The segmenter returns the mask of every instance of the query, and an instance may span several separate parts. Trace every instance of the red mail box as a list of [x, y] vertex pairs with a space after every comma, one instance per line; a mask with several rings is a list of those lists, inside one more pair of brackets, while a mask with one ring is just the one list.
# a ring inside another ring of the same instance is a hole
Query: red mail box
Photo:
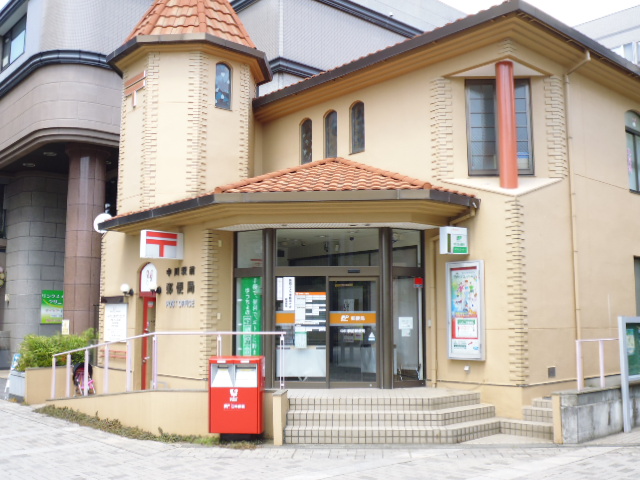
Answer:
[[231, 357], [211, 357], [209, 363], [209, 376], [210, 393], [209, 398], [210, 432], [224, 434], [260, 434], [264, 432], [263, 421], [263, 398], [265, 386], [264, 371], [264, 356], [257, 356], [247, 357], [233, 356]]

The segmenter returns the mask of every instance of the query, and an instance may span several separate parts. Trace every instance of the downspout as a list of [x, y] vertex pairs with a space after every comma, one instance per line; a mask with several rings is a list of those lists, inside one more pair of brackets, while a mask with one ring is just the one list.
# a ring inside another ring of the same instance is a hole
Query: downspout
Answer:
[[582, 338], [581, 331], [581, 310], [579, 296], [579, 290], [578, 243], [577, 236], [578, 238], [576, 215], [577, 217], [575, 199], [576, 195], [575, 186], [575, 174], [571, 159], [571, 141], [569, 116], [570, 94], [570, 83], [569, 76], [591, 60], [590, 52], [586, 51], [585, 57], [576, 65], [564, 74], [564, 98], [566, 133], [567, 159], [570, 195], [570, 209], [572, 245], [572, 259], [574, 295], [574, 303], [576, 339], [578, 340]]

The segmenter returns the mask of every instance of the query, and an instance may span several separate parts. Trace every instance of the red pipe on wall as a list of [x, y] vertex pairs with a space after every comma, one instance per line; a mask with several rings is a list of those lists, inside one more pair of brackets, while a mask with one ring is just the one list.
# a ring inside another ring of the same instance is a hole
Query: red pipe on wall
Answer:
[[517, 135], [516, 126], [515, 99], [514, 72], [513, 62], [503, 61], [496, 64], [496, 84], [498, 132], [498, 150], [500, 181], [500, 187], [511, 189], [518, 187]]

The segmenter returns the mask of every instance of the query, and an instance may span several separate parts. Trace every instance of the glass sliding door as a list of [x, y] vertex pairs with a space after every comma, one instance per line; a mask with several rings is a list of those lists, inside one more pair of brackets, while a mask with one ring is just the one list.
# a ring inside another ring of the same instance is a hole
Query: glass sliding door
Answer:
[[378, 387], [378, 338], [377, 321], [378, 299], [378, 282], [374, 280], [348, 278], [350, 279], [330, 279], [329, 284], [330, 317], [329, 348], [329, 382], [334, 388], [338, 384], [358, 384], [369, 387]]
[[422, 297], [423, 291], [421, 278], [413, 277], [395, 277], [393, 281], [393, 304], [394, 364], [393, 368], [394, 372], [393, 382], [395, 386], [400, 382], [422, 382], [424, 378], [422, 315]]
[[277, 343], [276, 370], [276, 377], [284, 376], [285, 381], [308, 382], [306, 383], [321, 382], [326, 383], [326, 334], [327, 312], [326, 276], [289, 276], [291, 277], [276, 277], [276, 330], [285, 332], [285, 344], [283, 350]]

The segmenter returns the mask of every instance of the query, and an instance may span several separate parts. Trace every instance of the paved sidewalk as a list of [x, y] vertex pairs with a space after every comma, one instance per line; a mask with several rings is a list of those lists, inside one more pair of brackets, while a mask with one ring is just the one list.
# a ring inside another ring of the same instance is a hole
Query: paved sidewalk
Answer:
[[[640, 471], [640, 446], [627, 444], [621, 440], [600, 445], [566, 446], [526, 444], [423, 446], [394, 445], [382, 446], [263, 446], [253, 450], [238, 450], [131, 440], [62, 421], [35, 413], [32, 408], [0, 400], [0, 476], [3, 480], [26, 479], [60, 480], [65, 479], [151, 479], [155, 480], [198, 479], [259, 479], [316, 480], [337, 478], [382, 480], [433, 479], [507, 480], [512, 479], [600, 479], [604, 473], [611, 479], [637, 479]], [[631, 434], [637, 443], [640, 430]]]

